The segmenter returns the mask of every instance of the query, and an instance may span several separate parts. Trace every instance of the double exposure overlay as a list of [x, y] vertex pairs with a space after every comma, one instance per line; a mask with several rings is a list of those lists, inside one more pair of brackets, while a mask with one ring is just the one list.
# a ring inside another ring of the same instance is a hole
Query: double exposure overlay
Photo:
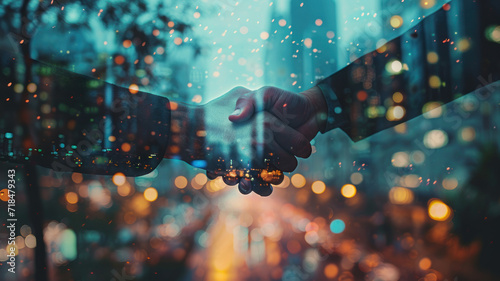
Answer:
[[392, 281], [499, 280], [500, 230], [500, 132], [500, 2], [496, 0], [277, 0], [273, 1], [199, 0], [95, 0], [1, 0], [0, 9], [0, 280], [349, 280]]

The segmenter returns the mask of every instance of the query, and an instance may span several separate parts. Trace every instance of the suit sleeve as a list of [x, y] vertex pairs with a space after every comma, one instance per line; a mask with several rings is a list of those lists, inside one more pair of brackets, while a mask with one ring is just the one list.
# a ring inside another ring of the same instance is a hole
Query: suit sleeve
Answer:
[[452, 101], [466, 94], [497, 81], [500, 77], [500, 4], [496, 1], [454, 0], [400, 36], [374, 51], [360, 58], [345, 68], [318, 83], [319, 87], [322, 91], [328, 106], [328, 120], [324, 133], [335, 128], [341, 128], [355, 141], [361, 140], [385, 129], [407, 121], [429, 110]]
[[[73, 73], [33, 60], [22, 62], [20, 58], [8, 53], [1, 53], [0, 58], [1, 65], [0, 84], [1, 97], [0, 108], [2, 115], [0, 122], [0, 160], [19, 163], [40, 165], [57, 171], [96, 174], [112, 174], [121, 172], [128, 176], [138, 176], [146, 174], [155, 169], [163, 158], [168, 144], [170, 128], [170, 112], [168, 108], [169, 101], [165, 98], [113, 85], [97, 79]], [[31, 64], [31, 81], [24, 82], [23, 73], [27, 63]]]

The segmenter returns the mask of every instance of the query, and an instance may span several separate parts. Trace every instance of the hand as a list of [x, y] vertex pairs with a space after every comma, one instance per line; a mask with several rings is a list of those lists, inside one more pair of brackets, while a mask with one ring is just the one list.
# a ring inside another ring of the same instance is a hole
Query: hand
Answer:
[[[229, 121], [227, 117], [231, 114], [238, 99], [250, 91], [243, 88], [236, 88], [219, 98], [205, 105], [194, 108], [177, 104], [171, 105], [173, 119], [171, 147], [169, 151], [174, 152], [166, 155], [170, 158], [179, 158], [193, 165], [208, 170], [207, 175], [211, 178], [221, 175], [225, 175], [224, 180], [231, 185], [237, 184], [241, 178], [245, 179], [240, 186], [241, 193], [247, 193], [253, 190], [264, 196], [269, 195], [272, 189], [269, 182], [277, 184], [283, 180], [283, 173], [279, 170], [288, 171], [293, 171], [297, 165], [296, 157], [308, 157], [311, 153], [311, 147], [307, 138], [282, 122], [269, 112], [258, 112], [250, 119], [236, 123]], [[250, 179], [255, 179], [252, 189], [242, 189], [250, 183]], [[200, 166], [197, 160], [202, 160], [206, 165]]]
[[[278, 184], [283, 180], [284, 174], [279, 170], [292, 171], [298, 166], [295, 156], [308, 157], [312, 149], [308, 139], [282, 122], [270, 113], [266, 112], [257, 113], [238, 124], [230, 122], [227, 117], [232, 112], [237, 100], [251, 91], [244, 88], [235, 88], [223, 96], [207, 104], [204, 109], [207, 134], [207, 144], [223, 143], [222, 147], [228, 147], [238, 142], [240, 151], [246, 151], [245, 157], [238, 157], [230, 155], [224, 159], [237, 158], [241, 161], [236, 166], [233, 161], [230, 166], [207, 167], [207, 176], [212, 179], [221, 174], [226, 184], [231, 185], [237, 185], [241, 193], [247, 194], [253, 191], [262, 196], [269, 196], [272, 192], [271, 183]], [[212, 154], [210, 162], [214, 163], [216, 158]], [[219, 134], [222, 129], [225, 133]], [[302, 149], [291, 149], [294, 147]], [[247, 161], [253, 159], [251, 163]]]
[[[229, 120], [236, 123], [245, 121], [252, 117], [255, 113], [265, 111], [272, 113], [277, 118], [284, 123], [295, 129], [302, 134], [307, 137], [310, 142], [324, 126], [327, 114], [327, 108], [326, 103], [319, 88], [315, 87], [299, 94], [297, 94], [272, 87], [265, 87], [255, 91], [246, 93], [237, 100], [235, 111], [229, 116]], [[242, 193], [249, 192], [253, 189], [260, 190], [261, 186], [266, 184], [262, 180], [257, 179], [251, 182], [245, 181], [240, 181], [239, 188]], [[293, 145], [287, 148], [293, 152], [301, 149], [300, 144]]]
[[[227, 185], [239, 184], [240, 193], [247, 194], [253, 191], [262, 196], [268, 196], [273, 192], [270, 183], [278, 184], [283, 180], [284, 174], [278, 170], [293, 171], [297, 165], [296, 156], [305, 158], [311, 154], [311, 147], [308, 139], [301, 134], [284, 124], [277, 118], [268, 112], [260, 112], [252, 115], [253, 118], [248, 118], [236, 124], [229, 121], [227, 117], [233, 110], [233, 105], [244, 95], [250, 93], [249, 89], [241, 88], [235, 88], [223, 96], [207, 104], [204, 109], [207, 135], [207, 145], [222, 144], [222, 147], [229, 147], [238, 144], [237, 150], [245, 153], [237, 156], [231, 155], [222, 158], [232, 160], [239, 159], [238, 163], [232, 162], [228, 165], [221, 165], [214, 167], [208, 167], [207, 174], [212, 179], [221, 174]], [[216, 159], [221, 159], [213, 154], [208, 162], [220, 164]], [[249, 158], [253, 158], [252, 163], [248, 162]]]
[[[205, 143], [206, 150], [207, 170], [231, 167], [236, 168], [268, 168], [267, 162], [279, 170], [290, 172], [294, 170], [298, 164], [295, 156], [306, 158], [310, 155], [312, 149], [308, 139], [298, 132], [268, 112], [256, 112], [252, 117], [237, 123], [230, 122], [227, 117], [233, 112], [233, 105], [244, 95], [250, 93], [250, 90], [239, 87], [201, 107], [204, 115], [206, 136]], [[225, 162], [225, 167], [220, 164], [220, 156]]]
[[325, 125], [327, 114], [327, 109], [326, 102], [319, 88], [314, 87], [304, 92], [297, 94], [273, 87], [264, 87], [255, 91], [245, 93], [237, 100], [235, 110], [229, 117], [231, 121], [237, 123], [246, 121], [256, 113], [266, 111], [272, 114], [282, 122], [301, 133], [311, 141]]

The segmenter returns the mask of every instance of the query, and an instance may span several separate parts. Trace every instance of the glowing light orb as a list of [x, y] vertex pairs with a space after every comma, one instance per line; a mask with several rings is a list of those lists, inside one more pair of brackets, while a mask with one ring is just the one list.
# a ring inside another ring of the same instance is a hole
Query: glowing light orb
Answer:
[[340, 219], [336, 219], [332, 221], [330, 225], [330, 229], [333, 233], [338, 234], [342, 233], [345, 229], [346, 226], [343, 220]]
[[67, 194], [66, 192], [65, 198], [68, 203], [72, 204], [76, 204], [78, 201], [78, 195], [74, 192], [68, 192]]
[[434, 199], [429, 203], [428, 210], [429, 217], [434, 220], [439, 221], [445, 221], [450, 217], [451, 213], [451, 209], [445, 203], [440, 200], [436, 199]]
[[188, 181], [186, 177], [182, 176], [177, 176], [174, 182], [174, 183], [177, 188], [182, 189], [186, 187], [188, 183]]
[[144, 197], [147, 201], [151, 202], [155, 201], [158, 197], [158, 193], [156, 189], [153, 187], [148, 187], [144, 192]]
[[293, 185], [297, 188], [301, 188], [306, 185], [306, 180], [304, 176], [300, 174], [294, 174], [291, 179], [292, 185]]
[[324, 193], [324, 192], [326, 188], [325, 184], [321, 181], [315, 181], [312, 185], [312, 191], [316, 194], [320, 194]]
[[356, 195], [357, 191], [356, 187], [354, 185], [350, 184], [346, 184], [342, 187], [341, 192], [341, 194], [346, 198], [352, 198]]
[[118, 186], [124, 184], [126, 180], [125, 175], [122, 173], [116, 173], [112, 178], [113, 183]]
[[402, 17], [398, 15], [394, 15], [390, 20], [390, 25], [394, 28], [399, 28], [403, 25], [403, 21], [404, 22]]

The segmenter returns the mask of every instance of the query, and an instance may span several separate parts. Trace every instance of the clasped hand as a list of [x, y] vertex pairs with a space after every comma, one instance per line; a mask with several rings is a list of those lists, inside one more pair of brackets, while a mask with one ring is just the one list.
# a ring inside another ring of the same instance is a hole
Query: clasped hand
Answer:
[[318, 133], [326, 116], [326, 105], [319, 89], [313, 88], [305, 92], [298, 94], [271, 87], [265, 87], [255, 91], [251, 91], [241, 87], [237, 87], [224, 95], [202, 106], [206, 131], [205, 146], [206, 151], [205, 155], [207, 175], [211, 180], [221, 175], [227, 185], [237, 185], [241, 193], [247, 194], [253, 191], [262, 196], [267, 196], [271, 194], [272, 188], [271, 184], [279, 184], [283, 179], [283, 172], [292, 172], [298, 165], [297, 157], [306, 158], [310, 156], [312, 151], [310, 142]]

